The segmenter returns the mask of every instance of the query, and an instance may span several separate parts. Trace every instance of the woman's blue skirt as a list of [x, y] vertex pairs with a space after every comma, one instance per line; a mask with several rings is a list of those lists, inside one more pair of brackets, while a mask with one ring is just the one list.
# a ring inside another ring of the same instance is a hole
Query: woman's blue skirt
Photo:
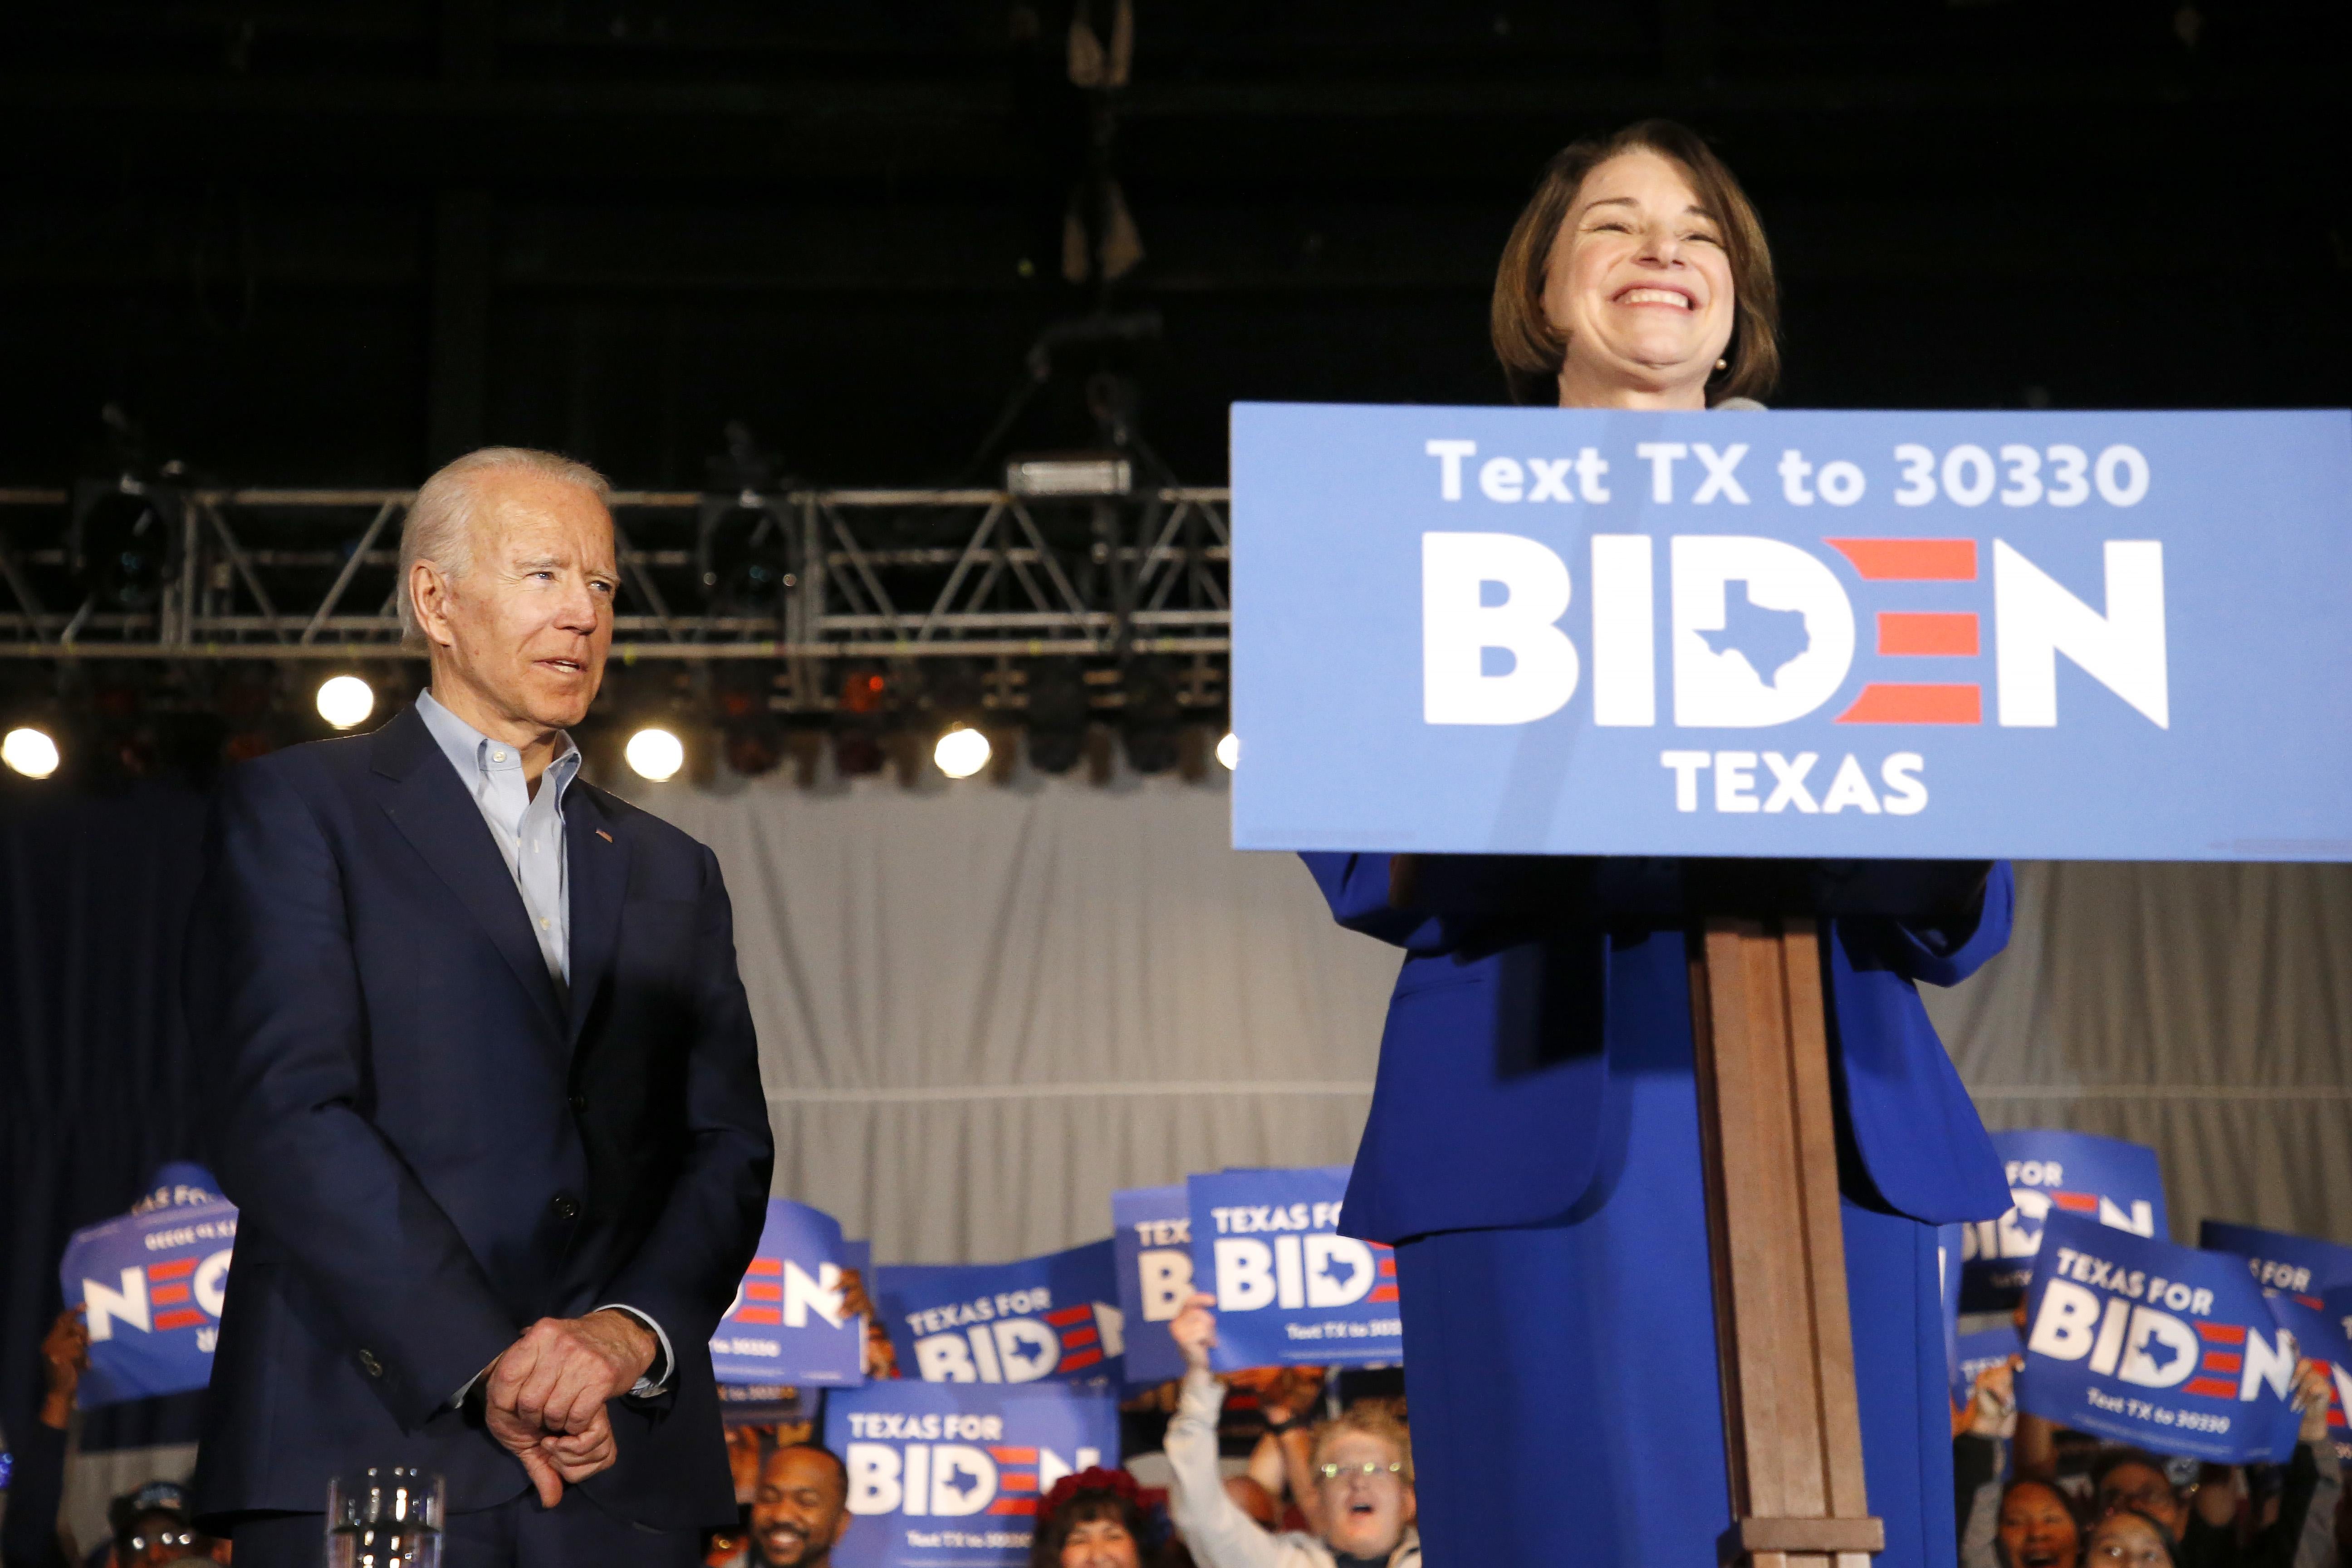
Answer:
[[[1730, 1522], [1691, 1041], [1685, 1037], [1610, 1052], [1609, 1143], [1593, 1189], [1567, 1218], [1547, 1226], [1438, 1234], [1398, 1247], [1409, 1402], [1423, 1540], [1433, 1568], [1632, 1568], [1642, 1563], [1707, 1568]], [[1935, 1227], [1848, 1201], [1843, 1226], [1869, 1504], [1885, 1522], [1887, 1544], [1877, 1568], [1952, 1568], [1956, 1562], [1948, 1400]]]

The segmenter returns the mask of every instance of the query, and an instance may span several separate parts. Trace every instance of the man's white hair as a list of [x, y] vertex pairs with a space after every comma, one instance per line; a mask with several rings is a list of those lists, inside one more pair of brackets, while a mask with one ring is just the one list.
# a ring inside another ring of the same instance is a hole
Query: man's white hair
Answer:
[[610, 511], [612, 490], [609, 481], [593, 468], [559, 455], [532, 448], [497, 447], [479, 449], [453, 460], [433, 474], [419, 489], [404, 519], [401, 541], [397, 603], [404, 647], [418, 650], [427, 646], [414, 604], [413, 568], [418, 561], [430, 562], [449, 578], [462, 575], [472, 564], [472, 533], [478, 511], [478, 480], [483, 475], [518, 470], [579, 486], [591, 493]]

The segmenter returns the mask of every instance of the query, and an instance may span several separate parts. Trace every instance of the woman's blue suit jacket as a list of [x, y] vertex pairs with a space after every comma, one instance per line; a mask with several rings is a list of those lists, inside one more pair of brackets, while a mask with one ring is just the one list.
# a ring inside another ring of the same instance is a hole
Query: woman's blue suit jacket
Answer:
[[[1627, 912], [1673, 900], [1680, 869], [1674, 861], [1586, 861], [1587, 879], [1546, 915], [1498, 914], [1495, 887], [1526, 876], [1528, 862], [1493, 857], [1426, 857], [1412, 908], [1391, 908], [1390, 856], [1330, 852], [1304, 855], [1340, 924], [1406, 949], [1384, 1033], [1375, 1094], [1344, 1207], [1349, 1234], [1390, 1244], [1438, 1232], [1538, 1225], [1569, 1215], [1601, 1171], [1610, 1064], [1655, 1058], [1633, 1047], [1663, 1031], [1690, 1037], [1689, 972], [1680, 921]], [[1958, 983], [2003, 947], [2011, 929], [2015, 888], [2010, 866], [1997, 863], [1986, 883], [1980, 910], [1964, 930], [1879, 915], [1829, 918], [1823, 933], [1843, 1185], [1851, 1200], [1934, 1224], [1996, 1216], [2011, 1205], [2002, 1166], [1914, 987]], [[1903, 896], [1906, 879], [1924, 889], [1951, 868], [1885, 862], [1868, 866], [1875, 909], [1921, 908]]]

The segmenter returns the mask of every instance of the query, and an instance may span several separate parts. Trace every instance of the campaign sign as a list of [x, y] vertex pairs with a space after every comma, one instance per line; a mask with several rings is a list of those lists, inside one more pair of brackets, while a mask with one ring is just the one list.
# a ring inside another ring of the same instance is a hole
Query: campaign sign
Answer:
[[1125, 1375], [1129, 1383], [1159, 1383], [1182, 1377], [1185, 1364], [1167, 1328], [1193, 1292], [1193, 1269], [1186, 1187], [1175, 1185], [1113, 1193], [1114, 1249], [1120, 1309], [1126, 1320]]
[[2012, 1309], [2028, 1286], [2045, 1221], [2056, 1213], [2082, 1215], [2144, 1237], [2168, 1235], [2160, 1165], [2155, 1151], [2144, 1145], [2093, 1134], [2050, 1130], [2008, 1130], [1992, 1133], [1995, 1149], [2003, 1160], [2014, 1207], [1998, 1219], [1973, 1223], [1962, 1228], [1963, 1280], [1959, 1310], [1971, 1312]]
[[874, 1382], [860, 1389], [827, 1394], [823, 1440], [846, 1468], [850, 1527], [832, 1553], [839, 1568], [1026, 1568], [1038, 1501], [1062, 1477], [1118, 1458], [1118, 1411], [1112, 1392], [1044, 1382], [1025, 1387], [903, 1380]]
[[2010, 1357], [2020, 1353], [2023, 1346], [2014, 1324], [2004, 1324], [1958, 1337], [1955, 1348], [1953, 1396], [1956, 1406], [1965, 1409], [1973, 1396], [1975, 1382], [1979, 1374], [1990, 1368], [2004, 1363]]
[[2290, 1403], [2297, 1359], [2294, 1337], [2282, 1329], [2241, 1261], [2101, 1226], [2095, 1219], [2061, 1213], [2049, 1217], [2027, 1304], [2026, 1364], [2019, 1382], [2020, 1408], [2070, 1427], [2154, 1450], [2231, 1465], [2281, 1461], [2292, 1451], [2297, 1422]]
[[1218, 1339], [1211, 1362], [1218, 1371], [1281, 1364], [1402, 1364], [1402, 1333], [1394, 1258], [1391, 1248], [1337, 1234], [1349, 1166], [1314, 1168], [1234, 1170], [1188, 1178], [1187, 1190], [1195, 1280], [1217, 1298]]
[[848, 1257], [838, 1222], [817, 1209], [784, 1199], [771, 1199], [754, 1258], [709, 1342], [715, 1375], [725, 1384], [843, 1386], [863, 1381], [864, 1320], [845, 1309], [842, 1276]]
[[1234, 708], [1244, 761], [1233, 784], [1237, 848], [1708, 856], [2347, 860], [2352, 849], [2352, 413], [1658, 412], [1241, 404], [1232, 411]]
[[237, 1208], [224, 1199], [206, 1196], [195, 1202], [142, 1203], [142, 1211], [74, 1233], [59, 1263], [64, 1301], [82, 1306], [90, 1338], [90, 1368], [81, 1381], [78, 1400], [86, 1407], [205, 1387], [209, 1381], [236, 1231]]
[[2254, 1279], [2266, 1289], [2290, 1293], [2313, 1294], [2337, 1285], [2352, 1285], [2352, 1247], [2312, 1238], [2210, 1219], [2201, 1223], [2199, 1243], [2202, 1248], [2244, 1258]]
[[1058, 1253], [1000, 1265], [889, 1267], [880, 1269], [872, 1292], [903, 1370], [925, 1382], [1020, 1384], [1051, 1379], [1108, 1382], [1120, 1377], [1124, 1320], [1118, 1305], [1112, 1242], [1106, 1240]]
[[2341, 1460], [2352, 1461], [2352, 1423], [2347, 1423], [2347, 1409], [2352, 1409], [2352, 1284], [2316, 1294], [2280, 1292], [2269, 1296], [2270, 1310], [2279, 1325], [2294, 1334], [2300, 1354], [2326, 1366], [2329, 1381], [2328, 1433]]

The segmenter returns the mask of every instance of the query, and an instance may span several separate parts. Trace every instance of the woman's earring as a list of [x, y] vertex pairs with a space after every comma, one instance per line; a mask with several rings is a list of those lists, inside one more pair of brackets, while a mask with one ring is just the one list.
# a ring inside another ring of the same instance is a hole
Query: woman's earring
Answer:
[[1727, 360], [1724, 358], [1719, 358], [1716, 363], [1715, 368], [1719, 371], [1723, 370], [1727, 368]]

